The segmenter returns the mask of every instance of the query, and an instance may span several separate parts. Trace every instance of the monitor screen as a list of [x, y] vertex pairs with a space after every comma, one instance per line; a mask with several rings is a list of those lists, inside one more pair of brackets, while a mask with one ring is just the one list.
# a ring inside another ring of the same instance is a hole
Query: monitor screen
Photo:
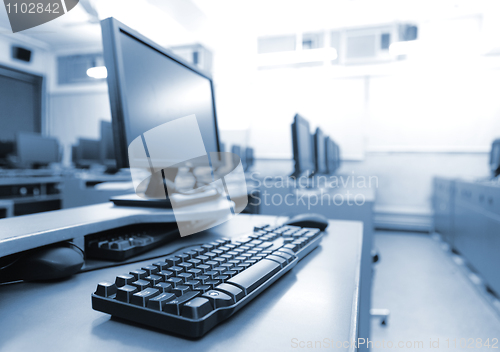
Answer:
[[500, 165], [500, 139], [496, 139], [492, 144], [492, 146], [490, 154], [490, 168], [493, 175], [493, 176], [497, 176], [497, 172], [499, 171]]
[[58, 140], [54, 138], [44, 137], [39, 134], [24, 132], [17, 133], [16, 142], [16, 151], [19, 164], [26, 167], [47, 165], [51, 163], [59, 162], [59, 145]]
[[114, 147], [113, 134], [111, 122], [101, 121], [101, 161], [103, 164], [114, 163], [115, 161], [115, 154]]
[[327, 173], [332, 174], [336, 171], [337, 167], [337, 147], [336, 145], [330, 137], [326, 137], [325, 140], [325, 160], [327, 168]]
[[325, 140], [324, 135], [321, 129], [317, 128], [314, 136], [315, 158], [315, 166], [316, 164], [315, 172], [321, 174], [327, 171], [326, 163], [325, 148]]
[[101, 160], [100, 156], [101, 154], [101, 144], [99, 140], [80, 138], [78, 147], [79, 153], [79, 158], [78, 163], [94, 163], [98, 164]]
[[195, 114], [207, 152], [219, 152], [219, 146], [212, 79], [165, 49], [130, 29], [113, 18], [102, 21], [104, 50], [104, 55], [108, 72], [108, 85], [110, 93], [114, 131], [120, 131], [115, 144], [119, 148], [116, 152], [118, 167], [128, 167], [128, 146], [137, 137], [145, 132], [165, 123], [179, 118]]
[[295, 165], [295, 169], [294, 176], [297, 176], [303, 173], [309, 172], [313, 172], [315, 168], [314, 161], [314, 157], [313, 144], [310, 133], [309, 122], [297, 114], [294, 119], [294, 123], [292, 125], [292, 133], [293, 149]]

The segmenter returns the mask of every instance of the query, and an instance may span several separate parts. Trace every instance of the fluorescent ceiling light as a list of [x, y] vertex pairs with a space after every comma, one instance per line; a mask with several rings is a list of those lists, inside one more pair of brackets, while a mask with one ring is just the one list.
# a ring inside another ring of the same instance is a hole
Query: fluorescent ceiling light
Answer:
[[96, 67], [90, 68], [87, 70], [87, 75], [90, 77], [97, 79], [102, 79], [107, 77], [107, 70], [105, 66], [100, 66]]
[[336, 48], [321, 48], [317, 49], [309, 49], [297, 51], [293, 51], [259, 54], [258, 57], [258, 65], [261, 66], [284, 65], [296, 64], [312, 62], [324, 61], [328, 62], [337, 59], [338, 56]]

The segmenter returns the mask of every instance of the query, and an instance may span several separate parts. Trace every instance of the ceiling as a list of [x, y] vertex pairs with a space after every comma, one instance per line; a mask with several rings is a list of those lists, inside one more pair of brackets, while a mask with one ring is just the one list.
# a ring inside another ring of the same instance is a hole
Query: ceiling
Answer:
[[[494, 0], [305, 0], [255, 0], [249, 1], [215, 0], [80, 0], [80, 4], [68, 13], [50, 22], [22, 32], [20, 34], [45, 44], [55, 51], [101, 46], [100, 27], [96, 18], [89, 14], [89, 8], [97, 10], [99, 20], [112, 16], [123, 22], [159, 43], [166, 46], [177, 45], [193, 42], [201, 42], [210, 47], [229, 44], [218, 39], [230, 32], [235, 36], [257, 36], [348, 27], [366, 26], [397, 21], [413, 21], [418, 22], [472, 16], [489, 16], [493, 13], [498, 13], [498, 1]], [[10, 28], [6, 12], [0, 10], [0, 26], [8, 33]]]

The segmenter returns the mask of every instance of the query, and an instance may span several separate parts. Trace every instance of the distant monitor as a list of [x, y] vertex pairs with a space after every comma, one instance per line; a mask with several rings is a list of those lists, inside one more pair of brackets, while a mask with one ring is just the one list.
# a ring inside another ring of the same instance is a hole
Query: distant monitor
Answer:
[[245, 151], [246, 166], [246, 170], [250, 170], [253, 167], [255, 159], [254, 156], [254, 149], [249, 147], [247, 147]]
[[101, 132], [100, 151], [100, 155], [101, 163], [109, 167], [112, 167], [116, 165], [116, 161], [114, 145], [112, 126], [111, 122], [101, 121]]
[[59, 154], [59, 144], [57, 139], [43, 136], [37, 133], [19, 132], [16, 137], [16, 149], [18, 164], [19, 167], [33, 168], [37, 168], [49, 165], [51, 163], [55, 163], [60, 161]]
[[325, 174], [327, 171], [326, 159], [325, 146], [325, 138], [323, 133], [321, 129], [317, 127], [314, 137], [315, 162], [315, 174]]
[[338, 148], [335, 143], [330, 137], [326, 137], [325, 140], [325, 161], [327, 169], [327, 173], [330, 174], [334, 174], [338, 168], [338, 164], [337, 160], [338, 156]]
[[111, 108], [115, 150], [118, 168], [129, 168], [128, 147], [133, 140], [147, 131], [172, 120], [195, 114], [207, 153], [220, 151], [213, 86], [212, 78], [168, 50], [136, 32], [113, 18], [108, 18], [101, 22], [105, 63], [108, 73], [107, 78]]
[[490, 153], [490, 167], [491, 173], [493, 177], [496, 177], [500, 175], [500, 139], [497, 139], [493, 141], [492, 146]]
[[82, 167], [89, 167], [93, 165], [101, 163], [101, 141], [97, 140], [84, 138], [79, 138], [77, 148], [77, 157], [76, 162], [77, 166]]
[[292, 138], [293, 154], [295, 165], [294, 173], [290, 176], [297, 177], [305, 173], [313, 173], [315, 169], [313, 145], [311, 138], [310, 131], [309, 122], [298, 114], [296, 114], [291, 127], [292, 131]]
[[233, 145], [231, 151], [234, 154], [238, 155], [240, 159], [244, 170], [246, 170], [247, 166], [247, 164], [245, 156], [245, 151], [238, 145]]

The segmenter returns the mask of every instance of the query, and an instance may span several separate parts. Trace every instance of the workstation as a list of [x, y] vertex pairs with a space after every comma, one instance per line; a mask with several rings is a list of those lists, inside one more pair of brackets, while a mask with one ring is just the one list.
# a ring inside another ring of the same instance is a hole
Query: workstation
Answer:
[[457, 350], [472, 343], [477, 350], [496, 348], [500, 334], [500, 278], [498, 271], [500, 136], [498, 105], [500, 54], [500, 9], [494, 1], [473, 2], [451, 1], [438, 9], [423, 2], [372, 1], [256, 2], [149, 0], [126, 1], [63, 0], [61, 15], [51, 2], [39, 8], [47, 17], [30, 17], [29, 4], [10, 0], [0, 12], [0, 318], [0, 350], [11, 351], [37, 350], [210, 351], [220, 350], [253, 351], [331, 349], [350, 351]]

